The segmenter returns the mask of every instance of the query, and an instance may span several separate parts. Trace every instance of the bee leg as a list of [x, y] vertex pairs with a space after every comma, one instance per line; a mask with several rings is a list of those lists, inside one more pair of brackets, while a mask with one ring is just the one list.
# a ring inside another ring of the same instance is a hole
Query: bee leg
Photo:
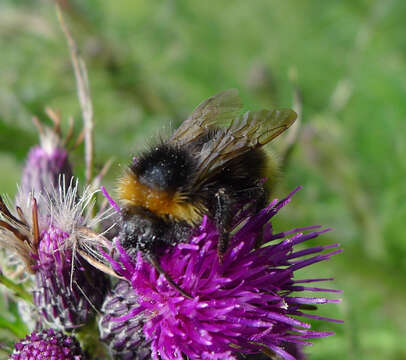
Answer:
[[257, 199], [255, 202], [255, 213], [257, 213], [266, 206], [266, 204], [268, 197], [268, 193], [264, 187], [263, 185], [258, 185], [255, 192], [253, 197]]
[[218, 245], [217, 250], [220, 263], [223, 261], [224, 254], [228, 247], [229, 235], [230, 227], [232, 222], [233, 216], [232, 208], [233, 202], [231, 198], [224, 188], [220, 188], [215, 195], [216, 199], [215, 219], [217, 228], [219, 233]]
[[[266, 190], [263, 185], [258, 185], [256, 192], [253, 197], [257, 199], [254, 206], [255, 215], [257, 213], [266, 206], [267, 198], [268, 200], [268, 195]], [[263, 236], [263, 229], [261, 228], [257, 236], [255, 244], [255, 249], [256, 249], [260, 248], [263, 244], [264, 243]]]
[[170, 285], [177, 290], [178, 290], [180, 294], [190, 299], [193, 299], [193, 297], [182, 289], [175, 282], [170, 276], [170, 275], [166, 273], [159, 263], [159, 262], [155, 256], [151, 254], [148, 254], [147, 257], [148, 260], [160, 274], [162, 274]]

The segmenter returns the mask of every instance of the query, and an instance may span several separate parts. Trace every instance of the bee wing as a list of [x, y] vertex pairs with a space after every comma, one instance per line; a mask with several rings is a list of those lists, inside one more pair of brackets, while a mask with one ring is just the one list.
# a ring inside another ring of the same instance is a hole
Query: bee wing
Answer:
[[295, 111], [288, 109], [281, 109], [279, 110], [263, 110], [255, 112], [248, 112], [235, 118], [227, 128], [218, 132], [214, 138], [204, 144], [199, 159], [199, 169], [195, 184], [197, 188], [201, 185], [210, 181], [211, 178], [224, 169], [228, 162], [237, 158], [245, 153], [256, 149], [268, 143], [278, 136], [292, 125], [298, 116]]
[[228, 89], [217, 94], [207, 99], [197, 106], [190, 116], [182, 123], [169, 140], [169, 142], [180, 144], [186, 144], [191, 142], [206, 132], [206, 131], [215, 126], [220, 126], [224, 122], [233, 118], [238, 115], [242, 107], [242, 105], [237, 89]]

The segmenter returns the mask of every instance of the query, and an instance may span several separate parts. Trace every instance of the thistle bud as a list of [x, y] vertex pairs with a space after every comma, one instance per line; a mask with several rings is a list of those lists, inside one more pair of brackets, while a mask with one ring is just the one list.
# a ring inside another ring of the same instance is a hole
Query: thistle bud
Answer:
[[72, 169], [68, 159], [68, 151], [62, 146], [62, 142], [58, 133], [49, 128], [44, 128], [43, 132], [40, 137], [40, 144], [31, 148], [28, 154], [26, 162], [23, 171], [20, 188], [20, 193], [28, 195], [32, 192], [36, 194], [47, 192], [49, 193], [51, 189], [58, 186], [60, 177], [65, 182], [65, 186], [69, 184], [73, 175]]
[[142, 315], [138, 316], [128, 316], [132, 309], [138, 306], [138, 298], [129, 282], [125, 280], [120, 280], [105, 298], [102, 309], [103, 314], [99, 322], [100, 336], [101, 340], [107, 343], [114, 359], [127, 360], [145, 360], [151, 358], [151, 350], [149, 346], [149, 342], [146, 342], [143, 332], [144, 321]]

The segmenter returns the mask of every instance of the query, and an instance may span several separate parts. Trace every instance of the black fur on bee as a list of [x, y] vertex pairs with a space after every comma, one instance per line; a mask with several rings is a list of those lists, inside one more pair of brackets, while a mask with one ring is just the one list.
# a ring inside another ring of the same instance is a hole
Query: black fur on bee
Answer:
[[141, 251], [174, 287], [186, 295], [160, 266], [157, 258], [166, 247], [188, 240], [192, 231], [201, 221], [205, 214], [215, 221], [219, 234], [218, 255], [221, 262], [228, 245], [229, 234], [235, 212], [247, 203], [254, 203], [252, 210], [253, 214], [265, 205], [270, 190], [263, 185], [263, 178], [275, 173], [276, 167], [270, 167], [262, 146], [271, 141], [289, 127], [296, 120], [296, 113], [291, 110], [263, 110], [239, 115], [241, 103], [235, 90], [228, 90], [211, 97], [198, 106], [190, 116], [174, 133], [171, 137], [141, 154], [120, 179], [118, 189], [122, 209], [120, 239], [124, 247], [133, 251]]

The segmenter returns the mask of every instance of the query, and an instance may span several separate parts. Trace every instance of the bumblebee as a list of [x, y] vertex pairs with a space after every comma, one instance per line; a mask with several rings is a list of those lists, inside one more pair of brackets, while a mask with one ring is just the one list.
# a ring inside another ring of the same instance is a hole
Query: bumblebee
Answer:
[[193, 228], [201, 222], [203, 216], [207, 215], [215, 221], [219, 233], [218, 248], [219, 262], [227, 249], [229, 234], [235, 212], [243, 204], [250, 202], [255, 204], [251, 209], [253, 214], [265, 205], [269, 191], [262, 183], [267, 171], [267, 158], [262, 147], [274, 139], [291, 126], [297, 117], [296, 113], [290, 109], [250, 111], [240, 115], [242, 105], [236, 89], [231, 89], [219, 93], [202, 102], [171, 136], [137, 157], [118, 182], [118, 193], [122, 210], [121, 215], [120, 237], [122, 245], [128, 250], [141, 252], [166, 279], [184, 295], [187, 296], [161, 267], [158, 260], [161, 251], [167, 247], [187, 240]]

